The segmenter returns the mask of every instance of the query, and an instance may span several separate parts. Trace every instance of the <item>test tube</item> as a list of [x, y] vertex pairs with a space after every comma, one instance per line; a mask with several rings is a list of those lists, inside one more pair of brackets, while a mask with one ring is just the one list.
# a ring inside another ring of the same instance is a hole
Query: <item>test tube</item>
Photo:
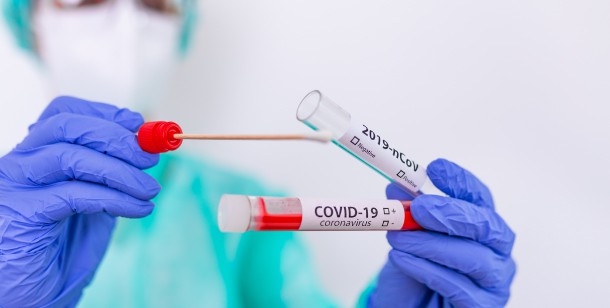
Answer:
[[365, 122], [353, 118], [349, 113], [319, 91], [315, 90], [306, 95], [300, 103], [297, 110], [296, 118], [314, 130], [330, 132], [333, 137], [332, 142], [389, 180], [397, 184], [414, 197], [422, 194], [420, 190], [427, 178], [425, 168], [397, 148], [395, 144], [389, 142], [385, 134], [381, 133]]
[[220, 230], [224, 232], [267, 231], [353, 231], [376, 230], [417, 230], [422, 229], [412, 217], [410, 209], [411, 201], [387, 200], [350, 200], [322, 199], [287, 197], [270, 197], [239, 195], [222, 195], [218, 209], [218, 221]]

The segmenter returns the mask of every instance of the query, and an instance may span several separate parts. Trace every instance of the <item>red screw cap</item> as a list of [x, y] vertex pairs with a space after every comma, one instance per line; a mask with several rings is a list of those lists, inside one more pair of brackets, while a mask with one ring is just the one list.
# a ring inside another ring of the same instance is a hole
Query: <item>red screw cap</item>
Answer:
[[414, 219], [410, 208], [411, 206], [411, 202], [409, 201], [405, 201], [407, 202], [402, 202], [405, 211], [404, 216], [403, 226], [402, 226], [401, 230], [423, 230], [424, 228], [417, 223]]
[[139, 128], [138, 135], [138, 142], [141, 148], [146, 152], [155, 154], [158, 153], [162, 153], [178, 149], [182, 143], [182, 139], [175, 139], [173, 134], [181, 134], [182, 130], [179, 125], [173, 122], [156, 121], [154, 122], [146, 122]]

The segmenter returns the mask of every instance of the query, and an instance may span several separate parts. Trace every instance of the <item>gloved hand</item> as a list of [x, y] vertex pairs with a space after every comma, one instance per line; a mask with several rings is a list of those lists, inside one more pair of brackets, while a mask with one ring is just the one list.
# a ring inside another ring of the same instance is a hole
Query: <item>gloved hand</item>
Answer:
[[158, 162], [158, 156], [143, 152], [137, 143], [134, 133], [143, 122], [141, 114], [99, 103], [93, 103], [70, 97], [58, 97], [48, 106], [36, 123], [30, 126], [29, 135], [15, 149], [0, 159], [0, 307], [56, 307], [75, 306], [84, 287], [89, 283], [106, 250], [115, 222], [115, 216], [142, 217], [152, 212], [154, 204], [150, 201], [161, 188], [154, 179], [140, 170], [153, 166]]
[[[511, 283], [517, 269], [511, 255], [515, 235], [504, 221], [495, 211], [491, 194], [487, 187], [468, 171], [453, 163], [443, 159], [434, 160], [428, 167], [427, 172], [433, 184], [449, 196], [421, 195], [413, 200], [411, 207], [413, 217], [427, 231], [391, 231], [386, 234], [392, 249], [389, 254], [389, 258], [379, 276], [377, 287], [370, 295], [368, 305], [374, 307], [501, 307], [508, 301]], [[396, 186], [389, 185], [386, 192], [389, 199], [410, 200], [409, 196]]]

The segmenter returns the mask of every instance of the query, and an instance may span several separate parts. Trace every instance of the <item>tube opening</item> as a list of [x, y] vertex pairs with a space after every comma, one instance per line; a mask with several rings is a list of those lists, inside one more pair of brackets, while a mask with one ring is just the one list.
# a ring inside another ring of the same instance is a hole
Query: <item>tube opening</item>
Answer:
[[317, 90], [313, 90], [304, 97], [300, 103], [297, 109], [297, 119], [300, 121], [306, 121], [317, 112], [318, 108], [319, 109], [322, 98], [321, 92]]

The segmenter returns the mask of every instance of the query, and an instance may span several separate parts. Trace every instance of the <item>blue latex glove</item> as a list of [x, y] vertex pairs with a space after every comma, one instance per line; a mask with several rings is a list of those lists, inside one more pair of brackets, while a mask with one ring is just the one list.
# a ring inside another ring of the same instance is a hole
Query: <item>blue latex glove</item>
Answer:
[[144, 121], [140, 114], [108, 105], [88, 102], [70, 97], [59, 97], [48, 106], [37, 122], [30, 127], [29, 135], [15, 149], [0, 159], [0, 307], [56, 307], [75, 306], [84, 287], [89, 283], [107, 248], [116, 216], [141, 217], [148, 215], [154, 208], [150, 201], [161, 189], [154, 179], [140, 170], [156, 165], [159, 156], [143, 152], [137, 143], [134, 133]]
[[[449, 196], [423, 195], [414, 199], [411, 206], [413, 217], [427, 231], [389, 231], [386, 237], [392, 247], [389, 257], [378, 278], [378, 285], [369, 298], [368, 305], [375, 307], [501, 307], [508, 301], [511, 283], [517, 269], [511, 255], [515, 235], [504, 221], [495, 211], [491, 194], [487, 187], [468, 171], [453, 163], [443, 159], [434, 160], [428, 167], [427, 172], [433, 184]], [[386, 192], [389, 199], [410, 200], [410, 196], [396, 186], [389, 185]]]

